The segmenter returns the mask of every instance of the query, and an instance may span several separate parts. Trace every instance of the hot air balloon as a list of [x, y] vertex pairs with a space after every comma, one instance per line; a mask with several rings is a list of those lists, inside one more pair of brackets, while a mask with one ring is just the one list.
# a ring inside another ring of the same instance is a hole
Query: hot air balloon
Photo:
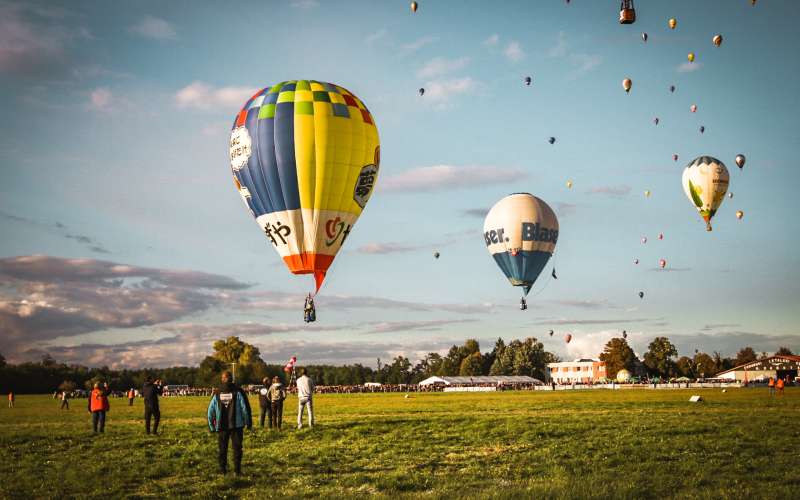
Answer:
[[410, 8], [413, 14], [414, 13], [416, 12], [418, 8], [418, 4], [416, 1], [412, 1], [410, 4]]
[[644, 244], [646, 244], [648, 240], [647, 237], [642, 237], [641, 239], [641, 243]]
[[530, 86], [532, 82], [532, 78], [530, 76], [526, 76], [524, 80], [526, 85], [529, 86]]
[[722, 35], [718, 34], [712, 38], [712, 40], [713, 44], [717, 47], [720, 47], [723, 40], [723, 39]]
[[677, 22], [675, 18], [671, 18], [670, 20], [669, 18], [668, 24], [669, 28], [674, 30], [676, 28], [677, 24]]
[[660, 120], [659, 119], [658, 117], [655, 117], [653, 121], [655, 125], [658, 125]]
[[646, 32], [642, 32], [641, 37], [643, 41], [644, 42], [646, 43], [648, 39], [648, 34]]
[[622, 334], [624, 339], [628, 338], [627, 337], [627, 334], [626, 330], [623, 330]]
[[378, 129], [372, 116], [362, 101], [349, 91], [335, 84], [310, 80], [292, 80], [262, 89], [247, 101], [236, 117], [230, 137], [229, 158], [235, 184], [250, 213], [291, 272], [295, 274], [312, 274], [316, 282], [315, 294], [322, 285], [331, 264], [371, 196], [378, 176], [380, 162]]
[[622, 85], [627, 94], [628, 93], [629, 93], [631, 89], [632, 85], [632, 81], [630, 78], [626, 78], [622, 81]]
[[724, 199], [729, 183], [729, 172], [723, 163], [715, 158], [708, 156], [701, 156], [693, 160], [684, 170], [682, 177], [682, 182], [686, 195], [706, 222], [707, 231], [712, 231], [711, 220]]
[[572, 339], [572, 335], [568, 333], [567, 333], [564, 338], [565, 341], [568, 345]]
[[704, 133], [705, 127], [701, 125], [699, 128], [699, 132], [702, 134]]
[[671, 93], [675, 93], [674, 92], [676, 89], [675, 85], [670, 85], [669, 89]]
[[435, 259], [439, 259], [440, 255], [441, 254], [437, 251], [438, 252], [434, 252], [434, 255]]
[[738, 154], [735, 159], [735, 162], [740, 169], [741, 170], [745, 164], [746, 159], [744, 155], [740, 154]]
[[556, 138], [554, 137], [549, 137], [548, 141], [551, 145], [555, 143], [556, 142]]
[[674, 154], [672, 155], [673, 161], [677, 162], [679, 158], [679, 155], [678, 154]]
[[663, 233], [659, 233], [658, 238], [659, 240], [663, 240], [663, 237], [664, 239]]
[[642, 291], [641, 290], [638, 294], [640, 299], [643, 299], [644, 295], [644, 292]]
[[549, 330], [549, 335], [551, 338], [554, 334], [554, 331], [552, 330], [553, 329]]
[[635, 10], [633, 4], [633, 0], [622, 0], [620, 8], [619, 20], [620, 24], [631, 24], [635, 22], [636, 18]]
[[734, 195], [733, 192], [729, 192], [728, 194], [728, 198], [731, 199], [735, 196]]
[[425, 89], [423, 88], [419, 88], [418, 92], [420, 96], [423, 96], [425, 92]]
[[573, 184], [574, 183], [570, 180], [569, 179], [566, 183], [567, 188], [570, 189], [572, 188]]
[[695, 113], [697, 110], [697, 106], [696, 104], [692, 104], [690, 107], [690, 111], [693, 113]]
[[740, 220], [743, 218], [744, 214], [744, 212], [740, 210], [737, 210], [736, 214], [736, 218]]
[[645, 190], [644, 193], [645, 197], [648, 198], [649, 198], [651, 194], [650, 190]]
[[634, 264], [637, 265], [638, 265], [639, 261], [639, 259], [637, 258], [635, 259], [634, 260]]
[[666, 267], [666, 263], [667, 264], [665, 259], [660, 259], [659, 261], [659, 265], [661, 269], [664, 269]]
[[693, 63], [695, 59], [695, 55], [693, 52], [689, 52], [691, 53], [688, 53], [687, 58], [690, 63]]
[[484, 236], [488, 251], [512, 285], [522, 287], [523, 297], [527, 295], [555, 249], [559, 232], [558, 220], [552, 209], [542, 200], [528, 193], [515, 193], [503, 198], [492, 207], [486, 217], [484, 224]]

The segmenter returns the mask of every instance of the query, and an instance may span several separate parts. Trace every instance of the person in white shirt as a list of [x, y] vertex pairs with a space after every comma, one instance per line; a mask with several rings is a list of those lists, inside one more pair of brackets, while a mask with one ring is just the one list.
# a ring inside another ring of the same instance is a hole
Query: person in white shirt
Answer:
[[309, 427], [313, 427], [314, 423], [313, 406], [312, 398], [315, 387], [313, 380], [307, 376], [305, 368], [301, 368], [300, 371], [301, 376], [296, 381], [298, 400], [298, 429], [302, 429], [302, 418], [305, 406], [307, 406], [308, 410], [308, 423]]

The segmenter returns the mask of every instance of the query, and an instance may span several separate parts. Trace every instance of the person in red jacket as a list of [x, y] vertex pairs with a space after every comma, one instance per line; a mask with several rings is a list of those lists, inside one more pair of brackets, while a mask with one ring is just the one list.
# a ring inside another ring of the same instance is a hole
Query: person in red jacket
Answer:
[[88, 399], [88, 410], [92, 416], [93, 431], [103, 433], [104, 431], [106, 412], [110, 410], [108, 395], [109, 388], [107, 382], [102, 385], [97, 381]]

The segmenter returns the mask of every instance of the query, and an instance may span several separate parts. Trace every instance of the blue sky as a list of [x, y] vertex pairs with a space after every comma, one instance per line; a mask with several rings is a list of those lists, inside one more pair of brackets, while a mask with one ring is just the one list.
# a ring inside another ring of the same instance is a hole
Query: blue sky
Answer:
[[[0, 142], [0, 351], [10, 360], [35, 359], [45, 351], [67, 361], [118, 366], [150, 366], [199, 361], [210, 349], [210, 340], [235, 333], [260, 346], [266, 360], [280, 362], [294, 354], [303, 362], [365, 362], [404, 353], [413, 359], [474, 336], [488, 349], [493, 338], [537, 337], [561, 357], [596, 356], [604, 343], [625, 328], [637, 353], [656, 335], [670, 336], [684, 355], [698, 349], [732, 354], [745, 344], [769, 352], [783, 344], [800, 351], [800, 271], [796, 153], [800, 144], [796, 125], [800, 35], [793, 24], [800, 6], [790, 1], [636, 2], [637, 22], [630, 26], [618, 25], [616, 4], [584, 0], [535, 2], [422, 1], [415, 15], [404, 2], [286, 0], [265, 2], [0, 3]], [[241, 105], [257, 88], [297, 78], [335, 82], [360, 96], [375, 117], [381, 138], [381, 175], [374, 195], [333, 266], [318, 299], [318, 323], [302, 323], [302, 295], [311, 290], [312, 278], [291, 276], [247, 213], [230, 181], [227, 147], [230, 124]], [[482, 237], [483, 213], [504, 195], [528, 190], [553, 206], [560, 220], [560, 236], [554, 258], [559, 280], [541, 279], [532, 292], [529, 311], [517, 310], [518, 290], [511, 287], [486, 251]], [[680, 175], [685, 164], [701, 154], [717, 157], [729, 167], [734, 198], [725, 200], [709, 234], [680, 187]], [[734, 167], [737, 153], [748, 156], [744, 171]], [[634, 80], [630, 95], [621, 90], [624, 77]], [[718, 49], [710, 41], [719, 32], [725, 40]], [[666, 27], [670, 16], [679, 20], [676, 31]], [[656, 270], [661, 257], [668, 261], [667, 271]], [[567, 331], [575, 338], [568, 346], [561, 339]]]

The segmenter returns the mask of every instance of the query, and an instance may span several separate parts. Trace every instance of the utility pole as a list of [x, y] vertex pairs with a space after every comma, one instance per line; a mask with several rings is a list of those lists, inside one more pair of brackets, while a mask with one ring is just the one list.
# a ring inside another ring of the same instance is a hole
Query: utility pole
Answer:
[[236, 381], [235, 370], [236, 362], [230, 362], [232, 363], [228, 363], [232, 366], [232, 371], [233, 381], [231, 382], [235, 383]]

